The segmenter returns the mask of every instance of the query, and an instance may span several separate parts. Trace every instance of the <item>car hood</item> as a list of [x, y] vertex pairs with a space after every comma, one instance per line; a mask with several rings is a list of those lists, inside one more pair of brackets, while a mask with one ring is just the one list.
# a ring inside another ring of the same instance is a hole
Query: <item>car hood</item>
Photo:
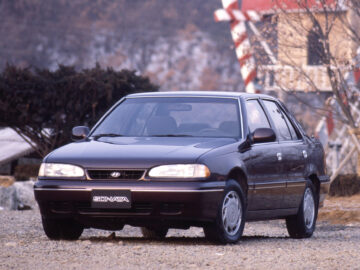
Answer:
[[218, 138], [156, 137], [130, 137], [104, 138], [97, 140], [92, 140], [72, 143], [64, 146], [52, 152], [46, 157], [45, 162], [66, 163], [78, 165], [87, 168], [147, 168], [162, 164], [187, 163], [195, 163], [200, 156], [213, 149], [236, 142], [236, 140], [231, 138]]

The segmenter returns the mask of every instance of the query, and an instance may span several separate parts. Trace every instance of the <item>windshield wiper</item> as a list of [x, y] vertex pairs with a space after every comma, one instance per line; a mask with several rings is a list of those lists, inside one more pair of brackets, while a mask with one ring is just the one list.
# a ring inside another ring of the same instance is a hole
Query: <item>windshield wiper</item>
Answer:
[[96, 140], [102, 137], [120, 137], [124, 135], [112, 133], [103, 133], [101, 134], [93, 135], [92, 138], [93, 136], [94, 140]]
[[193, 137], [192, 135], [184, 134], [166, 134], [162, 135], [150, 135], [153, 137]]

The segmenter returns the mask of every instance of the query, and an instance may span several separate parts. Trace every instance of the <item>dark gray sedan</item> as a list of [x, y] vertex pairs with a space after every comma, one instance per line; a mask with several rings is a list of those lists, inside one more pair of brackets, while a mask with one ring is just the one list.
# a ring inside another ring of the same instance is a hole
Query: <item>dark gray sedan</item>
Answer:
[[297, 238], [311, 237], [315, 229], [318, 208], [322, 203], [328, 188], [329, 180], [325, 173], [324, 154], [322, 146], [316, 139], [308, 137], [298, 123], [281, 102], [271, 96], [224, 92], [159, 92], [128, 95], [114, 105], [91, 130], [83, 126], [73, 128], [73, 136], [78, 140], [54, 151], [44, 158], [35, 187], [35, 195], [40, 207], [44, 231], [50, 239], [77, 239], [85, 228], [89, 227], [113, 230], [121, 230], [125, 224], [142, 227], [143, 236], [160, 238], [165, 237], [169, 227], [186, 229], [192, 226], [203, 227], [207, 239], [223, 243], [233, 243], [239, 240], [243, 232], [245, 221], [275, 219], [285, 219], [290, 237]]

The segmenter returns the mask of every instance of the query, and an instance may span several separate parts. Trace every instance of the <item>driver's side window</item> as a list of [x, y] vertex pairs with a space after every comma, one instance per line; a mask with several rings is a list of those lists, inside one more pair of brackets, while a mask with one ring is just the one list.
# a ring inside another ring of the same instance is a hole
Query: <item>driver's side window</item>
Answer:
[[265, 113], [260, 104], [257, 100], [247, 100], [246, 103], [247, 115], [248, 125], [251, 133], [252, 132], [258, 128], [270, 128], [270, 125]]

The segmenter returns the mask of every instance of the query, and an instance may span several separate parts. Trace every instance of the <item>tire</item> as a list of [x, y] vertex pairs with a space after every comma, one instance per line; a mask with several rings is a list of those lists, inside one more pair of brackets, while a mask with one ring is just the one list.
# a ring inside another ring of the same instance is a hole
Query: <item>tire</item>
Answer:
[[315, 190], [315, 188], [311, 181], [307, 181], [306, 187], [304, 192], [302, 201], [298, 211], [297, 215], [286, 218], [286, 224], [288, 232], [291, 238], [301, 239], [302, 238], [310, 238], [315, 230], [316, 222], [318, 211], [318, 206], [319, 202], [318, 195]]
[[209, 240], [215, 243], [225, 244], [230, 243], [235, 243], [239, 241], [242, 235], [244, 229], [246, 208], [245, 197], [243, 192], [240, 186], [237, 182], [233, 180], [229, 180], [224, 191], [224, 194], [219, 207], [216, 219], [213, 223], [206, 226], [204, 228], [205, 237]]
[[79, 224], [75, 221], [71, 219], [50, 219], [43, 217], [42, 218], [42, 222], [44, 231], [48, 238], [52, 240], [58, 240], [62, 239], [67, 240], [74, 240], [78, 239], [81, 235], [83, 231], [84, 227]]
[[144, 238], [159, 240], [163, 239], [165, 238], [168, 231], [168, 228], [165, 227], [157, 228], [141, 227], [141, 231]]
[[47, 237], [52, 240], [59, 240], [61, 237], [61, 232], [60, 227], [57, 221], [52, 219], [49, 219], [42, 217], [42, 223], [44, 231]]

